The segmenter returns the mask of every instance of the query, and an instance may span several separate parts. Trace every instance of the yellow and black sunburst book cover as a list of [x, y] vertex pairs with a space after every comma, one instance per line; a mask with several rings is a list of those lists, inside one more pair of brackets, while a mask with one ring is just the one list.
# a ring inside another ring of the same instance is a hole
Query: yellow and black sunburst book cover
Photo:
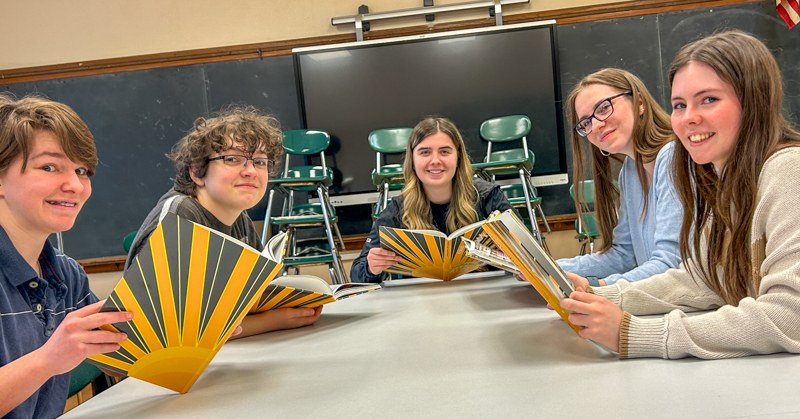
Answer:
[[285, 234], [275, 236], [266, 247], [275, 253], [266, 250], [263, 254], [239, 241], [201, 225], [182, 219], [173, 213], [167, 213], [108, 298], [101, 311], [128, 311], [134, 313], [131, 321], [103, 326], [104, 329], [125, 332], [128, 337], [117, 351], [89, 357], [89, 361], [103, 368], [183, 393], [188, 391], [262, 293], [270, 281], [281, 271], [285, 244]]
[[505, 255], [509, 257], [522, 276], [530, 282], [534, 287], [576, 333], [581, 329], [568, 321], [570, 312], [560, 306], [561, 299], [569, 296], [574, 290], [572, 283], [563, 271], [539, 244], [524, 224], [510, 209], [502, 213], [496, 211], [489, 216], [484, 225], [484, 229], [491, 237], [496, 245]]
[[381, 288], [380, 284], [362, 283], [348, 283], [331, 286], [321, 278], [311, 275], [285, 275], [277, 278], [270, 283], [255, 305], [251, 308], [250, 313], [261, 313], [269, 310], [283, 308], [312, 308], [336, 301], [373, 291]]
[[482, 229], [483, 220], [464, 227], [447, 236], [442, 232], [434, 230], [416, 230], [400, 229], [383, 226], [379, 229], [381, 247], [393, 251], [404, 259], [384, 271], [417, 277], [424, 277], [447, 281], [472, 271], [486, 264], [469, 256], [468, 250], [461, 239], [463, 237], [486, 246], [493, 246], [491, 238]]

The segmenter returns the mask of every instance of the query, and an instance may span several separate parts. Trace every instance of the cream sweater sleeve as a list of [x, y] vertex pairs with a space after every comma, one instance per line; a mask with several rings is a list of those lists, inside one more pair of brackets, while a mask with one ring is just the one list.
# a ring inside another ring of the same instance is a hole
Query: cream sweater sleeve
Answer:
[[[774, 154], [765, 164], [760, 177], [750, 244], [761, 281], [757, 295], [742, 299], [737, 306], [725, 305], [702, 282], [694, 281], [684, 269], [672, 270], [660, 275], [634, 283], [619, 283], [614, 286], [592, 289], [596, 294], [605, 296], [626, 311], [620, 330], [620, 358], [649, 357], [676, 358], [691, 356], [712, 359], [781, 352], [800, 353], [800, 206], [796, 198], [800, 195], [800, 148], [792, 147]], [[721, 305], [717, 310], [694, 316], [687, 316], [684, 311], [712, 309]], [[654, 318], [641, 318], [631, 314], [652, 314], [667, 311], [666, 315]]]

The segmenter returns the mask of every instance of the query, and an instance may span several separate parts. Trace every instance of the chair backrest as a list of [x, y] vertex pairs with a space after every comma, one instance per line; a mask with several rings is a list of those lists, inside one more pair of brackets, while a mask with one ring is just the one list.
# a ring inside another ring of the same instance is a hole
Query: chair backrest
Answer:
[[126, 253], [129, 252], [130, 248], [137, 233], [137, 231], [135, 231], [128, 233], [123, 239], [123, 247]]
[[[319, 153], [321, 164], [321, 169], [324, 174], [327, 170], [324, 151], [330, 146], [330, 136], [326, 131], [320, 130], [304, 129], [302, 130], [293, 130], [283, 133], [282, 145], [288, 155], [301, 155], [305, 156]], [[283, 177], [289, 176], [290, 165], [289, 160], [288, 156], [284, 161]]]
[[68, 397], [71, 397], [79, 392], [96, 378], [102, 374], [102, 371], [94, 365], [86, 361], [83, 361], [71, 371], [70, 378], [70, 384], [68, 393]]
[[525, 196], [524, 193], [523, 188], [521, 184], [511, 184], [507, 185], [502, 185], [501, 188], [502, 191], [505, 195], [507, 199], [519, 198], [523, 198]]
[[596, 217], [595, 213], [589, 213], [583, 214], [582, 223], [576, 218], [575, 225], [575, 229], [577, 233], [585, 235], [591, 237], [596, 237], [600, 235], [597, 224]]
[[405, 151], [412, 129], [413, 128], [391, 128], [387, 129], [381, 129], [372, 131], [368, 137], [369, 144], [374, 151], [381, 153], [388, 154], [401, 153]]
[[324, 152], [328, 147], [330, 143], [330, 136], [327, 132], [320, 130], [307, 130], [296, 130], [288, 131], [283, 134], [283, 147], [288, 154], [295, 155], [310, 155]]
[[479, 130], [481, 137], [488, 142], [487, 151], [484, 162], [492, 162], [492, 143], [497, 142], [506, 142], [510, 141], [521, 140], [522, 144], [523, 156], [528, 154], [527, 136], [531, 128], [531, 121], [526, 115], [511, 115], [509, 116], [497, 117], [485, 120], [481, 124]]
[[481, 137], [490, 142], [503, 142], [519, 140], [528, 135], [531, 128], [531, 121], [526, 115], [512, 115], [507, 116], [492, 118], [484, 121], [480, 126], [480, 133]]
[[[583, 185], [584, 195], [585, 201], [587, 205], [594, 205], [594, 185], [593, 180], [585, 180], [578, 183]], [[571, 197], [574, 201], [575, 197], [576, 191], [574, 191], [574, 184], [570, 186], [569, 191]]]

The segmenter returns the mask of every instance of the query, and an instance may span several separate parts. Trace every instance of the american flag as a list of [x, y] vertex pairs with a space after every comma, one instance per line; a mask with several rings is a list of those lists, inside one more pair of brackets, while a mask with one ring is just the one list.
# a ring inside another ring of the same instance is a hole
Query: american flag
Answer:
[[778, 13], [784, 20], [786, 22], [790, 29], [800, 22], [800, 6], [798, 6], [798, 0], [776, 0], [776, 9]]

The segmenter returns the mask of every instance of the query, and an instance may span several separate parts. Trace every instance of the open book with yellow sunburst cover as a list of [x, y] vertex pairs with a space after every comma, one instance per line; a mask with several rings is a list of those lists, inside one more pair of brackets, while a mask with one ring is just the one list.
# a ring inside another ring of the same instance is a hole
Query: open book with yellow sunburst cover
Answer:
[[287, 275], [276, 278], [269, 284], [257, 302], [249, 312], [254, 313], [261, 313], [269, 310], [283, 308], [299, 308], [303, 307], [312, 308], [379, 289], [381, 288], [380, 284], [362, 283], [350, 283], [335, 285], [330, 285], [319, 277], [311, 275]]
[[484, 224], [484, 229], [491, 237], [498, 248], [511, 260], [522, 276], [530, 282], [534, 287], [577, 334], [580, 328], [569, 322], [568, 317], [571, 312], [559, 306], [561, 299], [568, 297], [574, 290], [573, 285], [564, 272], [543, 249], [520, 219], [510, 210], [503, 212], [495, 211], [487, 218]]
[[173, 213], [167, 213], [104, 304], [100, 311], [127, 311], [133, 313], [133, 319], [127, 322], [102, 326], [107, 330], [126, 332], [128, 338], [117, 351], [89, 357], [89, 361], [103, 368], [183, 393], [188, 391], [271, 281], [281, 271], [287, 236], [283, 233], [273, 237], [261, 253], [239, 241], [201, 225], [182, 219]]
[[381, 247], [392, 251], [404, 259], [384, 271], [417, 277], [425, 277], [447, 281], [472, 271], [484, 265], [486, 263], [469, 256], [468, 250], [462, 241], [462, 237], [485, 246], [491, 246], [492, 240], [484, 231], [482, 227], [484, 221], [480, 221], [464, 227], [448, 235], [436, 230], [417, 230], [401, 229], [381, 226], [379, 231]]

